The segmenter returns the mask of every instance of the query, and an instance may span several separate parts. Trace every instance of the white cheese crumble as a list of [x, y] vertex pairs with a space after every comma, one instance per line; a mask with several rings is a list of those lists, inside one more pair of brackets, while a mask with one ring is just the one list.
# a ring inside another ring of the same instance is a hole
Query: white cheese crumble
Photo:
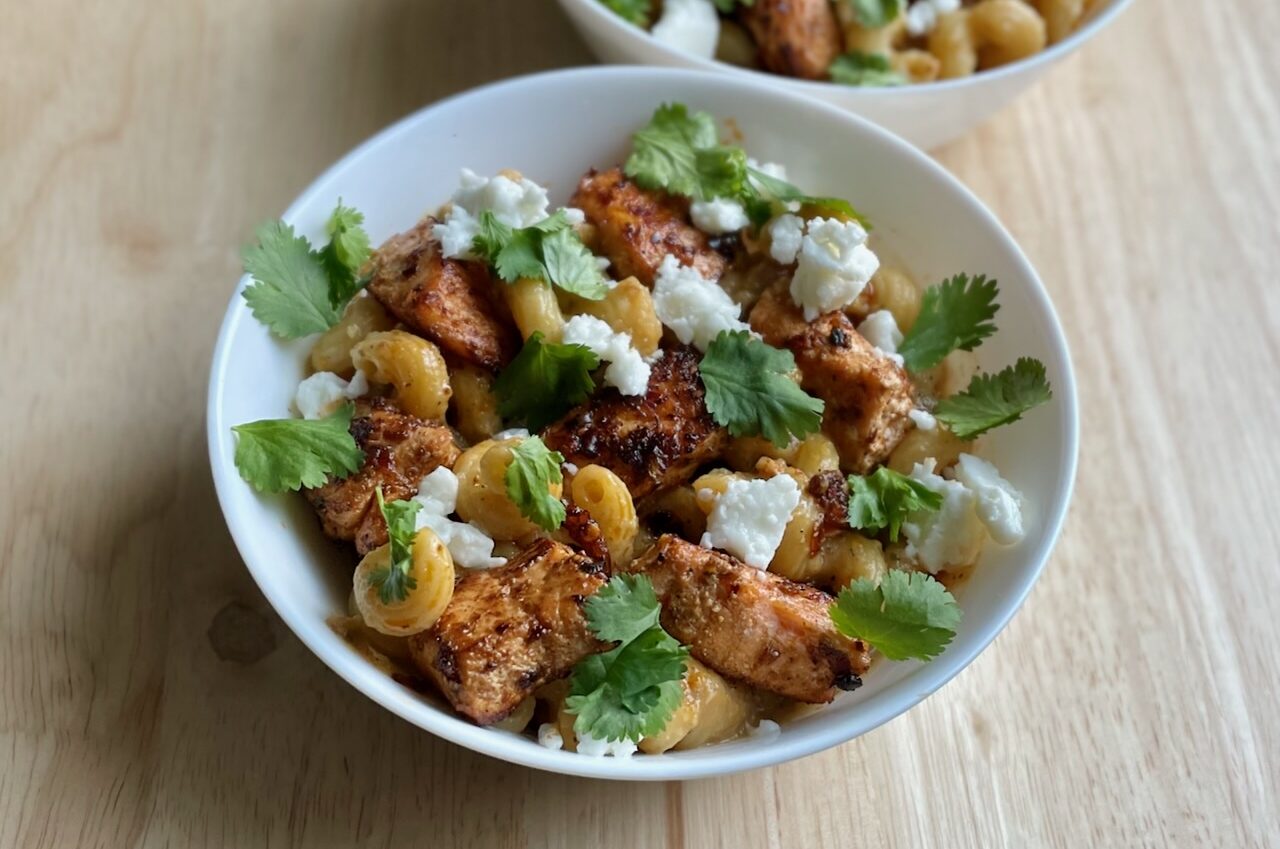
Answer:
[[564, 743], [563, 738], [556, 726], [550, 723], [542, 723], [537, 730], [537, 742], [546, 749], [559, 750], [563, 749]]
[[693, 201], [690, 206], [691, 220], [697, 228], [710, 235], [717, 235], [739, 231], [750, 223], [744, 207], [741, 203], [728, 198], [715, 198], [709, 201]]
[[563, 327], [563, 343], [568, 344], [577, 344], [585, 346], [603, 360], [609, 363], [604, 374], [604, 382], [615, 387], [621, 394], [631, 396], [642, 395], [646, 392], [651, 372], [651, 367], [633, 345], [630, 335], [626, 333], [617, 333], [603, 320], [589, 315], [576, 315], [569, 319]]
[[789, 213], [776, 217], [767, 227], [770, 239], [770, 254], [773, 259], [783, 265], [788, 265], [794, 262], [800, 249], [804, 234], [804, 221], [797, 216]]
[[[730, 479], [724, 493], [716, 497], [707, 521], [707, 527], [700, 543], [703, 547], [723, 549], [749, 565], [762, 570], [767, 568], [782, 539], [783, 534], [800, 497], [799, 487], [793, 478], [784, 473], [767, 480]], [[706, 500], [703, 489], [696, 495], [700, 500]]]
[[917, 0], [904, 13], [905, 28], [910, 36], [916, 37], [924, 35], [933, 30], [940, 16], [953, 12], [960, 8], [961, 0]]
[[350, 382], [331, 372], [318, 372], [301, 381], [296, 390], [294, 400], [295, 406], [304, 419], [321, 419], [333, 413], [344, 401], [357, 398], [367, 393], [369, 389], [368, 380], [362, 371], [358, 371]]
[[1025, 534], [1021, 505], [1021, 495], [1015, 487], [1001, 476], [993, 464], [970, 454], [961, 453], [954, 471], [954, 477], [976, 496], [976, 513], [986, 527], [992, 539], [1000, 545], [1012, 545], [1022, 540]]
[[579, 471], [579, 467], [575, 464], [566, 461], [561, 466], [563, 474], [570, 476], [576, 475]]
[[682, 343], [691, 344], [704, 352], [719, 333], [725, 330], [749, 330], [749, 326], [739, 319], [741, 309], [719, 285], [702, 277], [695, 268], [682, 266], [673, 255], [667, 254], [660, 265], [652, 293], [655, 312], [660, 321], [673, 332]]
[[914, 409], [908, 412], [908, 416], [915, 425], [917, 429], [924, 431], [931, 431], [935, 429], [937, 425], [937, 421], [933, 414], [923, 409]]
[[786, 167], [782, 164], [771, 162], [760, 162], [753, 158], [748, 157], [747, 163], [749, 167], [763, 173], [768, 176], [781, 180], [787, 180], [787, 174]]
[[894, 361], [899, 365], [903, 364], [903, 357], [896, 352], [905, 335], [900, 330], [892, 313], [887, 310], [878, 310], [868, 315], [857, 327], [858, 333], [878, 350], [880, 354]]
[[440, 466], [421, 480], [418, 493], [412, 499], [422, 505], [415, 517], [415, 531], [427, 527], [432, 529], [448, 549], [455, 563], [467, 569], [485, 569], [505, 565], [505, 558], [492, 556], [494, 541], [472, 524], [452, 520], [448, 517], [455, 512], [459, 483], [455, 474], [449, 468]]
[[499, 442], [511, 439], [526, 439], [531, 435], [529, 430], [525, 428], [512, 428], [498, 432], [492, 438], [494, 441]]
[[474, 258], [471, 249], [478, 230], [480, 212], [490, 211], [499, 221], [516, 228], [528, 227], [548, 217], [547, 189], [526, 178], [521, 178], [518, 182], [502, 175], [485, 178], [464, 167], [460, 175], [460, 185], [452, 197], [450, 208], [444, 219], [433, 227], [432, 234], [441, 244], [443, 256], [450, 258]]
[[771, 740], [780, 735], [781, 731], [780, 725], [775, 721], [767, 719], [762, 719], [756, 726], [748, 728], [748, 735], [754, 738], [760, 738], [766, 741]]
[[716, 9], [711, 0], [665, 0], [661, 17], [650, 30], [652, 36], [659, 41], [684, 52], [707, 59], [714, 57], [719, 38], [720, 22]]
[[637, 751], [638, 747], [636, 742], [624, 739], [615, 741], [598, 740], [585, 733], [578, 733], [577, 738], [577, 752], [583, 755], [594, 757], [612, 756], [616, 758], [629, 758]]
[[797, 268], [791, 280], [790, 291], [793, 301], [803, 309], [805, 320], [811, 321], [821, 314], [846, 307], [856, 299], [879, 267], [878, 257], [865, 245], [867, 234], [865, 229], [855, 221], [843, 221], [836, 219], [814, 218], [807, 222], [806, 232], [799, 250]]
[[936, 462], [932, 457], [913, 467], [909, 476], [942, 497], [942, 506], [936, 511], [920, 510], [908, 514], [901, 528], [907, 541], [906, 554], [933, 574], [949, 566], [961, 566], [971, 564], [979, 553], [985, 537], [985, 529], [976, 512], [977, 497], [965, 485], [957, 481], [948, 480], [934, 473]]

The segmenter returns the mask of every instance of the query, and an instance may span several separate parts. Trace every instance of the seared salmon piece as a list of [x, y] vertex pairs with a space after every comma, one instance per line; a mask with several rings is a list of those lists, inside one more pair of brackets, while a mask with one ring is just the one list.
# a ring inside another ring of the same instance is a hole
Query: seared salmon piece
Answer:
[[434, 220], [426, 218], [410, 230], [392, 237], [377, 250], [372, 260], [374, 276], [368, 286], [369, 291], [396, 318], [412, 330], [435, 343], [450, 359], [464, 361], [495, 372], [510, 361], [519, 350], [521, 340], [495, 282], [484, 263], [442, 258], [440, 244], [430, 235]]
[[387, 542], [387, 528], [376, 503], [375, 490], [381, 485], [386, 501], [405, 499], [415, 495], [422, 478], [441, 465], [451, 467], [460, 453], [452, 430], [443, 424], [424, 421], [401, 411], [388, 400], [376, 398], [356, 400], [350, 431], [366, 455], [361, 468], [347, 479], [332, 479], [321, 487], [304, 490], [304, 495], [319, 515], [325, 534], [335, 539], [354, 542], [358, 552], [363, 555]]
[[583, 610], [584, 601], [600, 589], [608, 580], [607, 566], [550, 539], [540, 539], [503, 567], [468, 574], [457, 583], [451, 601], [433, 627], [409, 638], [409, 650], [419, 670], [433, 681], [456, 710], [484, 726], [503, 720], [540, 686], [568, 675], [581, 659], [610, 647], [590, 633]]
[[846, 470], [864, 475], [883, 462], [901, 440], [911, 425], [909, 414], [916, 404], [911, 380], [901, 366], [881, 354], [857, 332], [849, 318], [841, 312], [830, 312], [807, 324], [783, 287], [763, 294], [750, 314], [750, 325], [772, 346], [788, 348], [794, 353], [804, 389], [826, 401], [823, 429], [836, 445]]
[[870, 649], [864, 642], [846, 637], [837, 631], [827, 612], [834, 599], [820, 590], [747, 565], [726, 554], [704, 548], [671, 535], [664, 535], [628, 569], [648, 575], [662, 604], [661, 624], [670, 634], [689, 647], [693, 656], [724, 676], [791, 699], [811, 703], [830, 703], [838, 689], [855, 690], [870, 664]]
[[584, 175], [570, 205], [583, 209], [588, 222], [596, 228], [599, 252], [610, 260], [617, 279], [634, 276], [651, 288], [665, 255], [672, 254], [682, 265], [694, 267], [705, 279], [717, 280], [725, 271], [727, 260], [711, 246], [708, 236], [689, 223], [687, 200], [658, 191], [642, 188], [625, 176], [620, 169], [615, 168], [600, 172], [593, 170]]
[[830, 0], [756, 0], [753, 4], [741, 9], [740, 16], [758, 46], [761, 64], [768, 70], [778, 74], [812, 80], [827, 79], [829, 66], [843, 50], [843, 36]]
[[705, 405], [705, 393], [698, 371], [699, 355], [691, 346], [668, 348], [653, 367], [645, 396], [623, 396], [613, 388], [605, 389], [544, 430], [543, 439], [549, 447], [563, 454], [566, 461], [580, 467], [594, 463], [612, 470], [627, 485], [635, 499], [689, 480], [699, 466], [717, 457], [727, 441], [727, 431], [715, 423]]

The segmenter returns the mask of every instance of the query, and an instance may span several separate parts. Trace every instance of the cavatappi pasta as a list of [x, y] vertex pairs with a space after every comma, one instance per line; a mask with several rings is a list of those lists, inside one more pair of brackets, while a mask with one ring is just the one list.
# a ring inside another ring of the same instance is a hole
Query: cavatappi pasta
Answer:
[[965, 76], [1025, 59], [1072, 35], [1104, 0], [902, 0], [895, 14], [891, 3], [858, 3], [836, 0], [826, 3], [787, 3], [770, 0], [749, 4], [730, 4], [732, 11], [718, 13], [710, 0], [691, 0], [670, 4], [670, 17], [656, 0], [647, 6], [629, 7], [632, 22], [650, 27], [653, 37], [674, 47], [731, 64], [805, 79], [830, 81], [837, 84], [877, 86], [926, 83]]
[[[513, 170], [488, 178], [465, 171], [453, 199], [416, 227], [387, 241], [361, 266], [360, 291], [311, 342], [304, 432], [318, 454], [349, 435], [358, 463], [304, 490], [328, 537], [354, 544], [349, 605], [329, 622], [367, 661], [486, 726], [571, 752], [654, 755], [709, 745], [752, 733], [860, 684], [873, 647], [832, 623], [831, 604], [844, 587], [871, 591], [895, 573], [953, 576], [968, 570], [987, 541], [1016, 542], [1022, 532], [1019, 496], [975, 451], [974, 434], [948, 425], [943, 406], [973, 374], [973, 354], [946, 350], [909, 370], [909, 333], [930, 319], [921, 287], [905, 268], [879, 261], [855, 212], [838, 201], [762, 199], [766, 217], [729, 199], [672, 198], [612, 170], [588, 171], [569, 207], [552, 214], [545, 189]], [[922, 66], [1005, 61], [1036, 40], [999, 41], [1022, 27], [1060, 33], [1085, 4], [983, 0], [940, 15], [928, 36], [912, 34], [904, 19], [871, 31], [841, 12], [841, 36], [857, 49], [919, 56]], [[677, 652], [684, 673], [661, 682], [669, 716], [622, 741], [594, 739], [579, 722], [585, 701], [583, 668], [628, 657], [629, 639]], [[625, 575], [647, 611], [607, 636], [590, 602]], [[867, 492], [878, 476], [946, 508], [917, 506], [896, 516], [893, 532], [873, 514], [888, 507]], [[754, 403], [785, 424], [782, 438], [762, 422], [746, 427], [721, 408], [748, 403], [734, 393], [763, 374], [773, 381]], [[522, 232], [508, 282], [479, 233], [494, 241]], [[718, 347], [735, 343], [769, 350], [776, 363], [743, 359], [715, 367]], [[837, 271], [806, 290], [807, 257], [848, 258]], [[957, 27], [968, 38], [951, 53], [923, 49]], [[813, 422], [801, 428], [790, 392], [816, 405]], [[725, 29], [744, 53], [751, 27]], [[766, 162], [760, 168], [783, 182], [782, 167]]]

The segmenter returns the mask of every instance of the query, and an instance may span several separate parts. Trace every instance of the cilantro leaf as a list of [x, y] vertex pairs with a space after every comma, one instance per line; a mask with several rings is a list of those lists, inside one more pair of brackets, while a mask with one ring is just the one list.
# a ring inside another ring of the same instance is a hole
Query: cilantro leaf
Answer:
[[578, 237], [563, 210], [529, 227], [514, 228], [498, 219], [488, 210], [479, 213], [479, 230], [472, 249], [490, 264], [501, 279], [510, 283], [522, 278], [542, 279], [564, 290], [591, 300], [599, 300], [608, 292], [603, 276], [591, 253]]
[[839, 631], [852, 638], [864, 640], [891, 660], [919, 659], [928, 660], [938, 655], [951, 641], [962, 616], [961, 610], [945, 587], [929, 575], [891, 570], [878, 586], [870, 579], [860, 578], [842, 590], [829, 610], [833, 622]]
[[326, 330], [338, 321], [341, 311], [331, 302], [329, 277], [323, 259], [313, 251], [307, 239], [295, 234], [291, 226], [281, 221], [271, 221], [260, 226], [256, 232], [257, 244], [244, 248], [243, 257], [245, 271], [254, 278], [254, 282], [244, 290], [243, 295], [255, 317], [280, 338], [295, 339]]
[[888, 527], [890, 542], [897, 542], [902, 522], [909, 513], [921, 510], [938, 510], [942, 504], [942, 496], [918, 481], [882, 466], [869, 476], [849, 476], [847, 480], [849, 489], [848, 516], [849, 525], [856, 530], [878, 531]]
[[726, 188], [740, 189], [746, 173], [746, 157], [742, 149], [719, 146], [714, 120], [710, 114], [701, 111], [690, 114], [683, 104], [662, 104], [654, 113], [648, 124], [633, 135], [633, 149], [624, 166], [624, 172], [642, 186], [706, 200], [718, 196], [733, 196], [725, 193]]
[[902, 4], [901, 0], [844, 0], [849, 6], [858, 24], [863, 28], [874, 29], [883, 27], [896, 19], [900, 12]]
[[565, 504], [550, 491], [550, 484], [562, 482], [561, 465], [565, 458], [558, 452], [549, 450], [539, 436], [530, 436], [518, 443], [512, 450], [513, 457], [506, 471], [505, 478], [508, 495], [518, 508], [523, 516], [547, 531], [553, 531], [563, 524], [566, 514]]
[[1044, 365], [1038, 360], [1024, 357], [995, 375], [984, 374], [974, 376], [966, 390], [939, 402], [935, 412], [936, 417], [947, 425], [959, 439], [969, 440], [996, 427], [1018, 421], [1023, 413], [1052, 399], [1052, 390], [1047, 379]]
[[662, 730], [683, 700], [683, 681], [689, 650], [665, 632], [658, 621], [661, 609], [649, 578], [643, 575], [618, 575], [585, 603], [589, 627], [600, 640], [620, 642], [613, 650], [583, 659], [574, 670], [566, 708], [576, 715], [574, 731], [601, 740], [639, 740]]
[[371, 254], [370, 240], [363, 227], [364, 215], [353, 208], [344, 206], [340, 198], [326, 226], [330, 241], [320, 254], [329, 278], [331, 304], [339, 310], [367, 284], [369, 278], [358, 276], [361, 268], [368, 260]]
[[829, 78], [835, 83], [856, 86], [894, 86], [906, 84], [907, 79], [904, 75], [892, 69], [888, 57], [880, 53], [866, 53], [858, 51], [851, 51], [836, 58], [828, 68]]
[[637, 26], [647, 29], [651, 23], [652, 13], [652, 0], [600, 0], [601, 3], [623, 19]]
[[378, 486], [375, 491], [378, 506], [388, 529], [390, 551], [388, 566], [374, 571], [369, 578], [370, 585], [378, 590], [380, 600], [384, 604], [405, 600], [411, 590], [416, 589], [416, 580], [411, 573], [413, 543], [416, 533], [415, 518], [422, 505], [419, 501], [411, 499], [388, 502], [383, 497], [382, 486]]
[[728, 14], [732, 14], [737, 6], [741, 6], [750, 7], [754, 5], [755, 0], [713, 0], [714, 5], [721, 13]]
[[971, 351], [996, 330], [991, 320], [1000, 308], [995, 302], [998, 289], [996, 281], [979, 274], [971, 280], [966, 274], [959, 274], [925, 290], [918, 318], [898, 348], [908, 371], [917, 372], [936, 366], [954, 349]]
[[699, 369], [706, 392], [706, 404], [714, 419], [734, 436], [763, 435], [778, 447], [787, 445], [793, 436], [800, 438], [817, 431], [821, 425], [824, 402], [805, 393], [789, 375], [795, 368], [794, 356], [788, 351], [773, 348], [745, 331], [722, 331], [708, 347]]
[[869, 231], [872, 229], [869, 219], [857, 210], [847, 201], [839, 198], [812, 196], [804, 193], [801, 189], [785, 180], [770, 175], [758, 169], [750, 168], [749, 173], [750, 180], [757, 192], [767, 197], [780, 202], [797, 202], [801, 204], [803, 213], [809, 217], [818, 216], [842, 218], [856, 221]]
[[287, 419], [258, 421], [235, 426], [231, 429], [238, 435], [235, 457], [235, 463], [242, 477], [258, 491], [272, 492], [295, 491], [302, 487], [314, 488], [323, 485], [330, 475], [344, 477], [358, 470], [365, 457], [349, 430], [354, 408], [352, 404], [346, 404], [329, 416], [319, 420]]
[[617, 577], [585, 602], [584, 611], [589, 627], [600, 640], [627, 642], [635, 639], [642, 633], [658, 624], [661, 610], [651, 582], [643, 576], [639, 578], [623, 575]]
[[242, 293], [255, 317], [280, 338], [293, 339], [324, 331], [337, 323], [347, 302], [368, 283], [368, 278], [356, 276], [371, 254], [369, 238], [363, 227], [363, 214], [339, 201], [325, 226], [331, 240], [319, 251], [315, 251], [306, 238], [295, 234], [293, 228], [282, 221], [267, 222], [256, 230], [257, 244], [246, 247], [243, 253], [244, 269], [255, 281]]
[[569, 409], [585, 400], [596, 387], [590, 373], [600, 364], [599, 357], [586, 346], [544, 342], [542, 332], [535, 332], [525, 343], [519, 353], [499, 375], [493, 386], [499, 402], [499, 412], [505, 419], [523, 421], [531, 430], [538, 430], [558, 418]]

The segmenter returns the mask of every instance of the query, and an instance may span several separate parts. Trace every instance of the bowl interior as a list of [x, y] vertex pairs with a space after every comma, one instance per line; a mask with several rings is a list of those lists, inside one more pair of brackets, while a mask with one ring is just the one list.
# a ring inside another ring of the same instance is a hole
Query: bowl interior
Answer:
[[326, 663], [368, 696], [411, 722], [472, 749], [526, 765], [568, 773], [615, 778], [671, 779], [725, 773], [792, 759], [854, 737], [919, 702], [967, 664], [1004, 626], [1037, 576], [1061, 524], [1075, 469], [1075, 396], [1065, 345], [1047, 296], [1019, 249], [984, 207], [931, 160], [879, 129], [845, 113], [720, 75], [638, 68], [598, 68], [536, 75], [481, 89], [415, 113], [362, 145], [323, 175], [291, 206], [284, 218], [313, 240], [322, 239], [324, 221], [339, 197], [363, 211], [375, 245], [448, 199], [464, 166], [485, 174], [510, 166], [549, 186], [557, 203], [564, 203], [587, 167], [613, 165], [625, 155], [629, 136], [661, 101], [681, 101], [736, 123], [752, 156], [787, 164], [792, 180], [811, 191], [849, 198], [872, 218], [878, 241], [926, 284], [959, 271], [983, 272], [1001, 281], [999, 332], [979, 350], [980, 365], [995, 370], [1026, 354], [1046, 362], [1056, 401], [990, 438], [983, 451], [1027, 497], [1030, 533], [1018, 547], [990, 550], [958, 595], [966, 616], [958, 636], [942, 657], [929, 664], [879, 664], [867, 677], [866, 686], [825, 709], [790, 724], [772, 741], [746, 739], [690, 752], [618, 761], [551, 751], [515, 734], [481, 729], [390, 680], [365, 662], [325, 625], [325, 618], [344, 608], [355, 558], [349, 550], [327, 541], [301, 496], [259, 496], [236, 476], [232, 424], [290, 415], [291, 396], [304, 371], [309, 342], [280, 343], [250, 315], [237, 291], [229, 307], [215, 352], [209, 398], [209, 440], [214, 478], [228, 525], [253, 576], [284, 620]]

